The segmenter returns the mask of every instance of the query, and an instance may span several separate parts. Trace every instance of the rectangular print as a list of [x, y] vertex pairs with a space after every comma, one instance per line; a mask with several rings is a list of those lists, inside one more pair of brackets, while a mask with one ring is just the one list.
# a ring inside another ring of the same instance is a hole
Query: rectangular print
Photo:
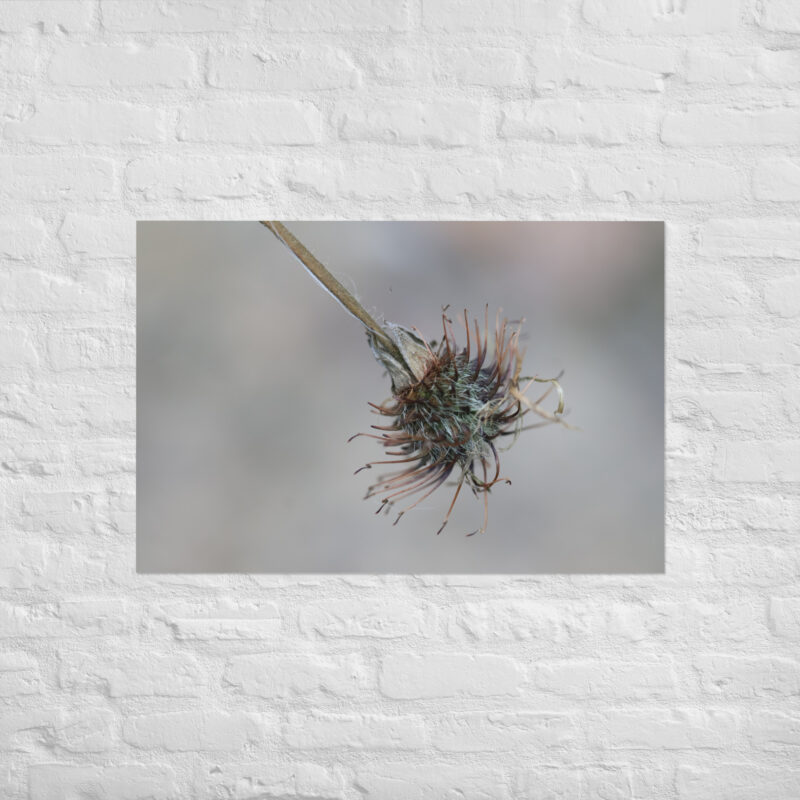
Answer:
[[656, 222], [262, 222], [139, 222], [137, 228], [137, 569], [141, 572], [341, 573], [654, 573], [664, 571], [664, 225]]

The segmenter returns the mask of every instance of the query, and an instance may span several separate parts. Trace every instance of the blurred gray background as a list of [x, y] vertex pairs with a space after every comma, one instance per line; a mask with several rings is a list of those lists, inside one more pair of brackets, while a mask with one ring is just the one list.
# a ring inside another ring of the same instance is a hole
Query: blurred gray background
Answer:
[[348, 437], [375, 422], [366, 401], [380, 403], [389, 396], [389, 382], [367, 347], [363, 328], [326, 294], [267, 229], [255, 222], [139, 222], [137, 230], [138, 307], [137, 349], [137, 565], [139, 572], [602, 573], [664, 571], [664, 229], [662, 223], [378, 222], [288, 222], [290, 229], [379, 318], [419, 328], [428, 338], [439, 338], [441, 305], [482, 314], [485, 303], [512, 319], [524, 317], [525, 373], [550, 377], [562, 370], [569, 420], [580, 432], [553, 426], [524, 433], [511, 450], [501, 455], [502, 473], [514, 482], [492, 489], [488, 532], [466, 539], [482, 520], [483, 502], [464, 490], [443, 534], [435, 536], [454, 490], [445, 485], [393, 527], [394, 516], [374, 516], [378, 501], [361, 499], [376, 470], [353, 475], [355, 468], [382, 455], [380, 443], [363, 437], [347, 445]]

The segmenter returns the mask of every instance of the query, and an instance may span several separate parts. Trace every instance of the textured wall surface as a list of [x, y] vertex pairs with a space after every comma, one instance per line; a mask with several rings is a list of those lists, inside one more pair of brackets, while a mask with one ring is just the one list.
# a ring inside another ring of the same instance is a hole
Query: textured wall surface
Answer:
[[[800, 545], [799, 337], [800, 289], [800, 5], [794, 0], [237, 0], [230, 2], [40, 1], [0, 4], [1, 123], [0, 194], [0, 795], [11, 800], [237, 798], [429, 800], [433, 798], [800, 798]], [[134, 571], [135, 218], [556, 218], [667, 219], [667, 574], [662, 577], [139, 577]]]

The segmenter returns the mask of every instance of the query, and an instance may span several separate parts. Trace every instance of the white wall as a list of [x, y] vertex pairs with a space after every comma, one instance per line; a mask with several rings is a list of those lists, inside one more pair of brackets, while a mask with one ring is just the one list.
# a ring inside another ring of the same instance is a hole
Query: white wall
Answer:
[[[3, 798], [398, 798], [790, 798], [799, 796], [800, 474], [798, 314], [800, 310], [800, 50], [800, 6], [793, 0], [530, 0], [242, 0], [226, 3], [43, 1], [0, 4], [3, 115], [0, 163], [0, 649], [0, 784]], [[521, 578], [140, 577], [135, 574], [135, 219], [310, 218], [425, 218], [667, 219], [668, 543], [666, 577]]]

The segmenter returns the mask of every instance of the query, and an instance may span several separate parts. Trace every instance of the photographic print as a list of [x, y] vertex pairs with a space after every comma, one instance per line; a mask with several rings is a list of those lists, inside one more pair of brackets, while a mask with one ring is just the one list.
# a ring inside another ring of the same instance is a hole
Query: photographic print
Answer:
[[139, 222], [137, 228], [137, 567], [140, 572], [361, 573], [656, 573], [664, 570], [664, 226], [656, 222], [264, 222]]

